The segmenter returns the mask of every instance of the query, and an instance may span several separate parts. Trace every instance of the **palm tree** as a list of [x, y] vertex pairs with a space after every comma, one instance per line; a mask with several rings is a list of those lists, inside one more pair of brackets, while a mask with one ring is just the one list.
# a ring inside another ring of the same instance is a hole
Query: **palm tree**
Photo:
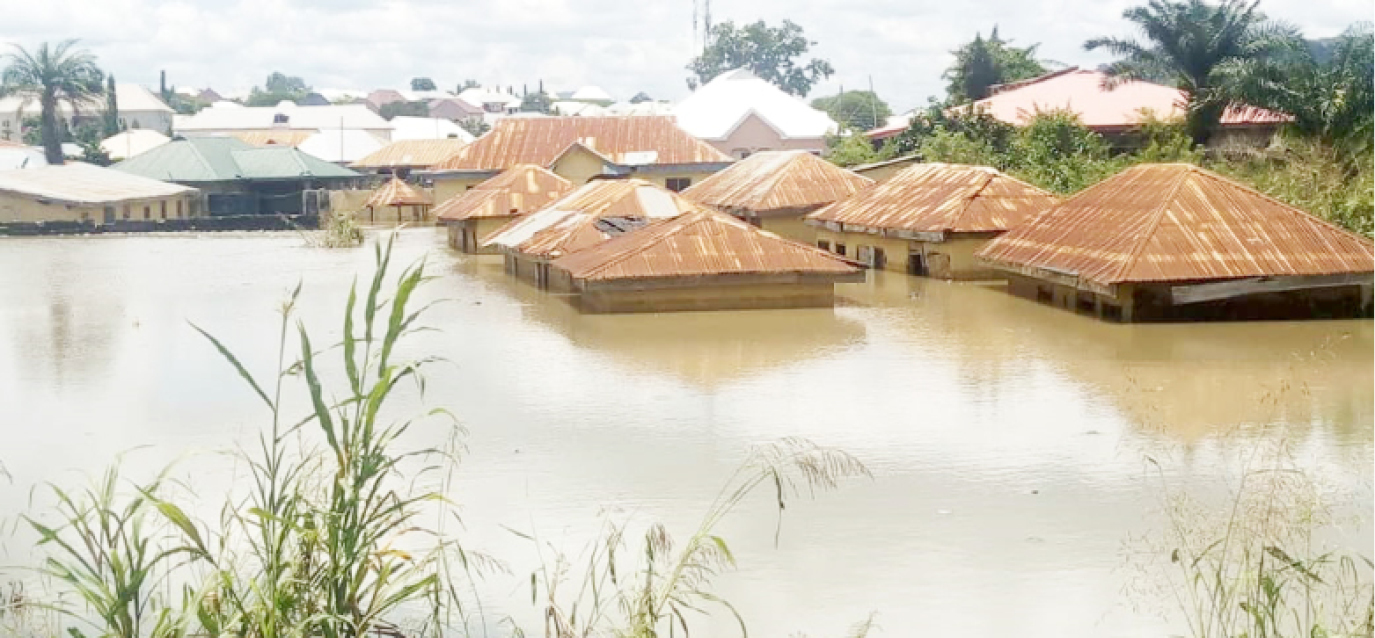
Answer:
[[1103, 48], [1121, 58], [1107, 68], [1109, 75], [1118, 81], [1171, 77], [1187, 97], [1187, 126], [1195, 143], [1203, 144], [1217, 127], [1224, 112], [1238, 92], [1235, 87], [1243, 81], [1243, 70], [1284, 55], [1303, 44], [1295, 29], [1287, 25], [1269, 21], [1257, 10], [1258, 0], [1226, 0], [1213, 4], [1200, 0], [1152, 0], [1146, 5], [1124, 11], [1124, 18], [1136, 25], [1145, 37], [1145, 41], [1110, 37], [1092, 39], [1084, 44], [1087, 50]]
[[66, 40], [53, 47], [44, 42], [32, 53], [19, 46], [3, 58], [8, 64], [0, 74], [0, 95], [15, 95], [21, 97], [23, 106], [36, 99], [41, 108], [41, 135], [47, 161], [51, 164], [63, 163], [58, 110], [61, 103], [67, 103], [75, 116], [82, 108], [99, 103], [95, 100], [102, 92], [102, 73], [95, 64], [95, 57], [84, 49], [74, 49], [77, 40]]

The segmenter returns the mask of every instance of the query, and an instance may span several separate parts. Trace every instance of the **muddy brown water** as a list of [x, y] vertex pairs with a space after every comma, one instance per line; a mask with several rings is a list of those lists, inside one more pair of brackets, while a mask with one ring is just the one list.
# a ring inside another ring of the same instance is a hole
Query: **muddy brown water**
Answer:
[[[442, 331], [416, 336], [406, 354], [438, 354], [449, 361], [430, 370], [425, 406], [447, 406], [463, 420], [466, 448], [452, 495], [463, 507], [465, 545], [506, 561], [513, 575], [490, 577], [480, 585], [488, 627], [509, 614], [536, 636], [542, 626], [529, 601], [528, 576], [535, 563], [533, 548], [501, 527], [537, 532], [547, 546], [577, 556], [607, 515], [636, 522], [662, 521], [684, 538], [751, 444], [791, 435], [846, 449], [868, 465], [875, 477], [789, 505], [776, 546], [770, 496], [760, 493], [722, 527], [740, 563], [717, 580], [717, 590], [736, 604], [755, 636], [837, 636], [874, 612], [879, 635], [1046, 636], [1159, 636], [1180, 630], [1167, 605], [1141, 592], [1129, 559], [1133, 537], [1160, 529], [1159, 494], [1147, 457], [1159, 461], [1173, 487], [1208, 497], [1222, 494], [1253, 448], [1281, 437], [1292, 440], [1300, 465], [1322, 483], [1347, 522], [1328, 541], [1371, 555], [1373, 330], [1371, 321], [1113, 325], [1012, 298], [992, 286], [948, 284], [874, 272], [867, 284], [842, 285], [837, 309], [614, 316], [581, 316], [564, 301], [504, 277], [498, 258], [454, 255], [432, 228], [402, 232], [396, 256], [402, 264], [425, 256], [438, 277], [424, 294], [449, 299], [429, 317]], [[250, 443], [264, 422], [262, 408], [187, 322], [214, 332], [264, 374], [274, 362], [277, 304], [301, 280], [300, 317], [326, 341], [338, 338], [342, 301], [355, 274], [371, 271], [371, 250], [308, 249], [298, 234], [227, 234], [0, 239], [0, 465], [0, 519], [35, 509], [30, 490], [48, 480], [74, 486], [121, 454], [135, 475], [176, 461], [203, 515], [211, 515], [244, 474], [222, 451]], [[21, 565], [32, 558], [22, 533], [3, 542], [4, 564]], [[728, 635], [734, 623], [724, 614], [700, 623], [703, 635]], [[439, 444], [446, 432], [438, 426], [417, 429], [407, 443]], [[410, 398], [398, 410], [419, 410], [422, 399]]]

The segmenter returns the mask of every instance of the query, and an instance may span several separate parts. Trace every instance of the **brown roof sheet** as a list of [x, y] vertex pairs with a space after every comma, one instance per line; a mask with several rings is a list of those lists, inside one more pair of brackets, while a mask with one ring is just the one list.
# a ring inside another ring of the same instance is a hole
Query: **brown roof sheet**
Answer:
[[935, 163], [915, 164], [897, 173], [886, 181], [812, 214], [808, 219], [857, 227], [869, 231], [905, 231], [917, 233], [1005, 232], [1058, 202], [1049, 193], [988, 167]]
[[512, 221], [484, 239], [484, 245], [495, 246], [505, 251], [552, 259], [594, 245], [623, 232], [642, 226], [652, 220], [673, 217], [698, 208], [671, 191], [643, 180], [594, 180], [542, 209]]
[[364, 205], [370, 208], [392, 206], [419, 206], [428, 205], [432, 202], [430, 196], [398, 178], [393, 178], [373, 192]]
[[1102, 285], [1122, 283], [1229, 279], [1255, 276], [1322, 275], [1372, 272], [1375, 256], [1371, 242], [1217, 174], [1189, 164], [1149, 164], [1132, 167], [1081, 192], [1034, 219], [990, 242], [977, 255], [998, 266], [1014, 269], [1042, 269]]
[[230, 135], [247, 143], [254, 146], [286, 146], [295, 148], [317, 132], [312, 130], [283, 130], [279, 131], [243, 131], [231, 132]]
[[532, 165], [518, 165], [466, 191], [447, 200], [434, 209], [436, 218], [442, 221], [512, 216], [526, 214], [544, 207], [572, 190], [572, 183], [556, 174], [541, 167]]
[[796, 150], [757, 153], [701, 181], [683, 192], [684, 197], [695, 202], [730, 211], [808, 210], [844, 199], [873, 184], [872, 180], [837, 166], [806, 151]]
[[428, 168], [449, 158], [461, 151], [467, 144], [461, 139], [435, 139], [433, 140], [403, 140], [392, 142], [358, 160], [350, 165], [354, 168], [375, 169], [401, 167]]
[[579, 143], [619, 164], [669, 165], [731, 162], [731, 158], [680, 129], [671, 116], [622, 116], [618, 117], [553, 117], [505, 118], [498, 121], [494, 128], [452, 158], [435, 166], [434, 170], [503, 170], [517, 164], [533, 164], [547, 166], [573, 144]]
[[792, 274], [849, 276], [862, 272], [862, 268], [846, 259], [812, 246], [785, 239], [740, 220], [714, 211], [699, 210], [657, 222], [643, 229], [616, 237], [591, 248], [555, 260], [552, 265], [568, 272], [574, 279], [596, 281], [728, 275]]

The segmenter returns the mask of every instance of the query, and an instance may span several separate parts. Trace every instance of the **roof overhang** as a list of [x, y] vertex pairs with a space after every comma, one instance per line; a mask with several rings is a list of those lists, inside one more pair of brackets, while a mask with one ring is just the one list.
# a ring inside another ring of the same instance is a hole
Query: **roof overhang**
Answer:
[[859, 269], [850, 273], [726, 273], [692, 276], [646, 277], [607, 279], [584, 279], [573, 277], [574, 288], [583, 292], [626, 292], [670, 288], [680, 289], [709, 286], [752, 285], [788, 285], [813, 284], [865, 283], [867, 271]]

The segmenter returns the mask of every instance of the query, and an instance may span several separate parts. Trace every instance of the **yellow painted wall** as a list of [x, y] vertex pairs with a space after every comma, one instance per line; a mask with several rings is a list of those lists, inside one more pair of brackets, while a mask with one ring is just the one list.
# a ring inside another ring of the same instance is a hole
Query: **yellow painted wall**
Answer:
[[472, 219], [446, 223], [449, 246], [463, 252], [473, 254], [501, 254], [496, 248], [485, 248], [481, 247], [482, 240], [503, 226], [515, 217], [508, 217]]
[[[62, 221], [87, 221], [97, 224], [104, 224], [105, 205], [73, 205], [34, 198], [23, 194], [8, 192], [0, 192], [0, 223]], [[204, 207], [199, 205], [200, 193], [191, 193], [144, 200], [136, 200], [111, 204], [115, 221], [155, 221], [163, 219], [178, 219], [177, 203], [181, 203], [181, 218], [204, 216]]]
[[830, 284], [762, 284], [758, 285], [713, 285], [642, 290], [582, 292], [579, 299], [580, 310], [590, 313], [622, 313], [784, 308], [829, 307], [834, 305], [834, 286]]
[[825, 138], [821, 137], [784, 139], [776, 130], [765, 122], [757, 115], [752, 113], [743, 121], [723, 140], [710, 142], [715, 148], [737, 159], [742, 159], [745, 155], [762, 151], [791, 150], [806, 150], [817, 154], [825, 149]]
[[804, 223], [802, 214], [794, 217], [765, 218], [761, 220], [761, 228], [784, 238], [815, 246], [817, 236], [817, 229]]
[[455, 196], [463, 193], [486, 180], [487, 178], [466, 177], [462, 178], [437, 176], [432, 179], [434, 200], [437, 205], [442, 203]]
[[812, 243], [823, 241], [828, 242], [833, 250], [837, 241], [846, 245], [846, 256], [855, 259], [859, 259], [859, 246], [879, 247], [885, 254], [884, 270], [905, 273], [909, 272], [909, 255], [913, 252], [923, 255], [929, 276], [934, 278], [964, 280], [1000, 279], [1004, 276], [996, 271], [981, 264], [973, 255], [989, 240], [984, 238], [956, 238], [943, 242], [926, 242], [878, 236], [865, 233], [839, 233], [822, 228], [816, 228], [816, 237]]
[[908, 168], [917, 162], [914, 160], [910, 162], [899, 162], [894, 164], [856, 171], [856, 172], [877, 182], [883, 182], [897, 173]]
[[606, 169], [604, 161], [599, 157], [580, 147], [575, 147], [572, 151], [559, 158], [550, 168], [551, 171], [567, 179], [576, 186], [587, 183], [592, 177], [605, 173]]

